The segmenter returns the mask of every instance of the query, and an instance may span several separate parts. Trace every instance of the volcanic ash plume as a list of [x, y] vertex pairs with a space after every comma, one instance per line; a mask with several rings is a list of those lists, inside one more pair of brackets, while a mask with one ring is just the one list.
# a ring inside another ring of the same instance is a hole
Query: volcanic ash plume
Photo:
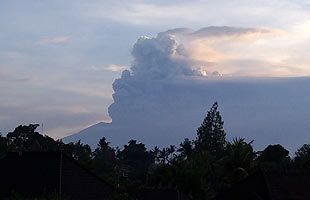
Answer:
[[123, 71], [121, 77], [113, 82], [114, 93], [113, 98], [114, 102], [109, 106], [109, 114], [112, 119], [112, 124], [103, 123], [95, 125], [75, 135], [75, 139], [81, 139], [94, 147], [99, 139], [104, 136], [115, 145], [123, 145], [130, 139], [136, 139], [150, 146], [163, 146], [180, 143], [185, 137], [194, 138], [195, 134], [207, 111], [215, 101], [219, 102], [221, 112], [225, 121], [225, 128], [231, 137], [244, 137], [249, 140], [255, 139], [255, 143], [262, 147], [266, 144], [275, 143], [287, 144], [293, 148], [302, 143], [310, 127], [309, 121], [310, 111], [304, 109], [310, 101], [309, 90], [310, 78], [273, 78], [269, 76], [289, 74], [293, 75], [297, 68], [288, 66], [275, 62], [279, 57], [274, 48], [270, 46], [270, 39], [275, 39], [283, 34], [276, 30], [269, 29], [236, 28], [230, 27], [209, 27], [196, 31], [188, 29], [175, 29], [160, 33], [154, 38], [140, 37], [132, 49], [133, 60], [130, 69]]

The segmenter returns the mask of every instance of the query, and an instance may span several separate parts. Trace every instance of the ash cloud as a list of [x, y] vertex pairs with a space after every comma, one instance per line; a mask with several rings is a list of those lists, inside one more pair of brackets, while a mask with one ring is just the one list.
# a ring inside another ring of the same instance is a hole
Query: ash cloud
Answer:
[[185, 60], [186, 56], [186, 52], [183, 45], [178, 43], [176, 39], [175, 40], [171, 34], [161, 33], [155, 38], [141, 37], [136, 43], [133, 48], [132, 53], [134, 60], [131, 68], [133, 75], [139, 77], [144, 78], [159, 79], [180, 75], [193, 75], [198, 73], [191, 69], [189, 65]]
[[[168, 110], [173, 113], [175, 109], [182, 109], [182, 106], [186, 106], [187, 101], [193, 102], [198, 94], [191, 94], [191, 87], [198, 87], [208, 79], [219, 79], [221, 75], [212, 65], [206, 61], [202, 62], [193, 58], [190, 51], [187, 47], [190, 42], [195, 39], [200, 38], [231, 36], [240, 36], [252, 33], [268, 32], [264, 30], [249, 28], [221, 27], [208, 27], [195, 31], [184, 28], [174, 29], [159, 33], [157, 37], [151, 38], [145, 36], [138, 39], [132, 50], [133, 61], [130, 70], [123, 71], [121, 78], [114, 80], [113, 87], [114, 92], [113, 96], [114, 102], [109, 108], [109, 113], [114, 123], [122, 123], [140, 117], [143, 121], [148, 112], [153, 114], [157, 112], [164, 113]], [[157, 113], [158, 117], [162, 118], [161, 114]], [[207, 70], [209, 66], [212, 70]]]
[[159, 111], [164, 112], [166, 108], [159, 108], [159, 106], [166, 106], [168, 102], [164, 102], [167, 96], [165, 92], [169, 92], [171, 96], [177, 91], [170, 91], [169, 87], [175, 88], [170, 84], [174, 85], [178, 79], [185, 79], [185, 77], [202, 77], [203, 75], [198, 69], [193, 69], [187, 53], [185, 47], [176, 40], [175, 36], [168, 32], [158, 33], [158, 36], [154, 38], [142, 37], [138, 39], [132, 50], [133, 61], [130, 70], [124, 70], [120, 79], [116, 79], [113, 84], [113, 88], [114, 92], [113, 96], [114, 102], [109, 108], [109, 113], [114, 123], [126, 123], [140, 116], [144, 112], [154, 113]]

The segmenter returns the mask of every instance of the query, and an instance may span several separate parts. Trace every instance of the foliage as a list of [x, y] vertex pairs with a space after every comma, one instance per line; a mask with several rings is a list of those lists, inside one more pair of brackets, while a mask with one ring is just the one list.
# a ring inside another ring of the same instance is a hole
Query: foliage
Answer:
[[255, 167], [254, 161], [256, 154], [253, 149], [252, 145], [252, 141], [248, 143], [242, 138], [235, 138], [232, 142], [228, 142], [224, 156], [216, 162], [216, 170], [219, 178], [217, 188], [217, 190], [224, 190], [230, 187], [234, 184], [242, 180], [247, 177], [248, 173]]
[[194, 154], [194, 148], [192, 140], [191, 142], [188, 138], [184, 138], [186, 139], [180, 144], [180, 148], [178, 150], [179, 154], [180, 152], [180, 157], [183, 159], [187, 159], [191, 158]]
[[242, 168], [246, 170], [250, 170], [253, 167], [252, 162], [256, 156], [256, 154], [253, 149], [252, 145], [253, 141], [252, 141], [248, 143], [242, 138], [235, 138], [232, 142], [228, 142], [224, 159], [226, 163], [225, 163], [228, 168], [229, 171], [232, 171], [238, 168]]
[[37, 124], [31, 124], [27, 126], [19, 125], [13, 132], [9, 132], [6, 137], [7, 139], [7, 146], [8, 150], [13, 151], [46, 151], [57, 150], [58, 148], [58, 144], [51, 138], [47, 136], [44, 136], [35, 131], [39, 125]]
[[187, 138], [181, 143], [178, 149], [173, 146], [161, 149], [155, 148], [154, 152], [156, 164], [154, 168], [150, 171], [150, 184], [154, 187], [172, 187], [177, 188], [183, 193], [188, 195], [193, 199], [208, 199], [214, 197], [217, 193], [230, 187], [247, 176], [249, 172], [255, 167], [254, 160], [256, 154], [252, 147], [252, 142], [247, 143], [243, 138], [235, 139], [231, 142], [226, 141], [226, 134], [223, 127], [224, 123], [218, 109], [218, 104], [214, 103], [207, 115], [202, 124], [197, 131], [197, 140], [191, 141]]
[[263, 167], [268, 170], [272, 170], [285, 169], [289, 167], [290, 162], [289, 151], [279, 144], [275, 144], [277, 145], [269, 145], [261, 152], [260, 153], [257, 159], [258, 163]]
[[90, 146], [86, 144], [82, 144], [80, 140], [79, 141], [74, 143], [73, 142], [67, 143], [69, 144], [64, 145], [64, 152], [68, 155], [72, 157], [74, 159], [79, 162], [86, 167], [90, 165], [91, 159], [91, 154], [92, 152]]
[[130, 140], [126, 146], [125, 144], [123, 149], [118, 151], [116, 157], [118, 161], [117, 170], [117, 178], [119, 182], [120, 187], [127, 187], [127, 189], [133, 191], [137, 191], [146, 180], [148, 170], [154, 162], [154, 157], [152, 152], [147, 150], [144, 144], [139, 143], [135, 140]]
[[109, 179], [110, 182], [113, 182], [114, 175], [114, 171], [113, 171], [116, 164], [116, 154], [115, 149], [109, 146], [109, 142], [107, 142], [105, 137], [104, 136], [101, 140], [100, 138], [97, 148], [93, 151], [92, 156], [92, 166], [95, 173], [102, 177], [106, 179]]
[[216, 101], [208, 112], [200, 127], [197, 130], [197, 138], [195, 142], [195, 148], [199, 151], [206, 151], [210, 152], [210, 154], [215, 156], [218, 157], [222, 156], [223, 153], [226, 145], [226, 134], [223, 127], [224, 123], [221, 116], [219, 111], [218, 110], [218, 104]]
[[310, 168], [310, 144], [305, 144], [295, 152], [295, 154], [294, 163], [297, 168], [300, 168], [309, 170]]

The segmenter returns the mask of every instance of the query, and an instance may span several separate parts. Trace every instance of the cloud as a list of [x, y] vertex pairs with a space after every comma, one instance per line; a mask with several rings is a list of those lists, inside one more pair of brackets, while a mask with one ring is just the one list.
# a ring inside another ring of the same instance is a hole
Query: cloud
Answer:
[[105, 66], [98, 66], [100, 67], [94, 66], [92, 66], [88, 68], [88, 69], [96, 71], [106, 71], [117, 72], [121, 72], [126, 69], [126, 66], [119, 65], [115, 64], [109, 64]]
[[141, 37], [133, 47], [132, 54], [134, 58], [131, 69], [134, 76], [152, 78], [165, 78], [169, 76], [184, 75], [193, 75], [197, 72], [189, 67], [185, 59], [186, 57], [186, 53], [184, 47], [175, 40], [170, 34], [161, 33], [155, 38]]
[[[215, 37], [216, 38], [228, 36], [241, 39], [242, 38], [250, 38], [254, 36], [259, 36], [269, 34], [273, 34], [281, 32], [282, 31], [274, 29], [268, 28], [244, 28], [238, 27], [220, 26], [211, 26], [209, 27], [203, 28], [193, 32], [187, 34], [197, 38]], [[168, 34], [171, 31], [167, 31]]]
[[48, 37], [42, 37], [38, 42], [39, 44], [44, 45], [55, 45], [66, 44], [70, 42], [72, 38], [71, 36], [52, 36]]
[[120, 72], [126, 69], [126, 67], [124, 66], [117, 65], [113, 64], [109, 64], [105, 69], [109, 71], [116, 72]]
[[16, 75], [15, 71], [11, 69], [14, 67], [9, 68], [11, 67], [4, 66], [0, 66], [0, 82], [3, 86], [3, 84], [11, 83], [15, 83], [30, 84], [34, 83], [38, 80], [33, 76], [32, 77], [27, 75], [26, 76], [20, 75]]
[[36, 123], [44, 123], [44, 127], [45, 133], [55, 138], [59, 138], [78, 130], [86, 127], [90, 124], [101, 121], [109, 121], [110, 119], [104, 115], [105, 109], [101, 107], [101, 103], [105, 101], [106, 97], [96, 97], [82, 94], [65, 88], [63, 89], [59, 89], [43, 86], [36, 86], [29, 84], [18, 84], [10, 82], [6, 82], [0, 86], [2, 97], [0, 100], [0, 132], [5, 134], [12, 130], [17, 126], [21, 124]]
[[[134, 46], [132, 51], [133, 59], [131, 70], [134, 76], [153, 78], [155, 77], [160, 78], [182, 75], [184, 76], [211, 75], [215, 72], [225, 75], [244, 76], [281, 76], [288, 72], [284, 70], [282, 74], [279, 69], [285, 68], [283, 63], [273, 63], [267, 54], [257, 57], [257, 53], [262, 53], [260, 43], [272, 40], [286, 34], [283, 30], [267, 28], [247, 28], [229, 27], [225, 26], [219, 27], [211, 26], [195, 31], [184, 28], [173, 29], [160, 33], [155, 38], [141, 37]], [[251, 63], [245, 71], [243, 66], [239, 66], [235, 63], [246, 63], [244, 62], [251, 59]], [[265, 67], [270, 65], [269, 69]], [[266, 66], [261, 65], [263, 62]], [[251, 54], [248, 53], [250, 50]]]
[[202, 1], [198, 0], [190, 1], [175, 1], [163, 2], [159, 1], [143, 2], [134, 0], [126, 2], [115, 1], [106, 3], [96, 1], [89, 3], [84, 3], [80, 6], [83, 14], [88, 18], [95, 20], [104, 20], [108, 19], [118, 23], [122, 23], [137, 26], [148, 26], [165, 28], [182, 26], [201, 27], [207, 24], [225, 25], [228, 24], [235, 26], [250, 26], [254, 24], [257, 26], [267, 26], [284, 27], [288, 24], [292, 24], [301, 19], [306, 19], [308, 16], [309, 6], [305, 6], [303, 1], [294, 1], [284, 0], [280, 2], [272, 0], [270, 1], [265, 0], [261, 1], [245, 1], [241, 3], [237, 1], [222, 0], [216, 1]]
[[[174, 47], [175, 51], [170, 55], [170, 61], [176, 63], [179, 67], [183, 66], [187, 69], [193, 70], [194, 74], [198, 71], [206, 72], [210, 74], [215, 71], [219, 72], [224, 76], [243, 76], [274, 77], [301, 76], [305, 76], [310, 75], [309, 59], [305, 54], [309, 49], [307, 45], [310, 41], [310, 37], [306, 34], [309, 29], [309, 23], [303, 23], [295, 25], [286, 30], [265, 27], [261, 28], [248, 28], [223, 26], [219, 27], [211, 26], [196, 31], [184, 28], [172, 29], [161, 33], [155, 38], [151, 38], [150, 41], [160, 41], [162, 37], [170, 38], [174, 43]], [[153, 59], [156, 63], [159, 59]], [[163, 66], [169, 66], [172, 64], [162, 65]], [[161, 44], [157, 42], [158, 48]]]
[[[236, 57], [231, 56], [226, 52], [217, 48], [231, 45], [230, 43], [236, 44], [245, 42], [248, 43], [264, 38], [274, 36], [283, 33], [279, 30], [267, 28], [248, 28], [226, 27], [228, 26], [219, 27], [211, 26], [195, 31], [184, 28], [173, 29], [158, 34], [157, 37], [151, 38], [145, 36], [140, 38], [133, 47], [132, 54], [134, 58], [131, 69], [134, 76], [158, 78], [181, 75], [188, 76], [192, 76], [203, 75], [201, 71], [201, 67], [210, 68], [218, 62], [222, 60], [232, 59]], [[199, 64], [208, 66], [201, 66], [197, 68]], [[210, 74], [214, 73], [210, 70]]]

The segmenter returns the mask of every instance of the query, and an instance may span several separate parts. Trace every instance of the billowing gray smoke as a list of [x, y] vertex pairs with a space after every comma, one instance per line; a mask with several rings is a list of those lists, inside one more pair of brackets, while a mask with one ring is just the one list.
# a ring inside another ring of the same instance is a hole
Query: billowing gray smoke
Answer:
[[[252, 32], [256, 32], [259, 30], [228, 27], [209, 27], [194, 31], [187, 29], [175, 29], [160, 33], [154, 38], [143, 37], [139, 38], [132, 50], [133, 61], [130, 70], [123, 71], [121, 78], [115, 80], [113, 87], [114, 92], [113, 96], [114, 102], [109, 108], [109, 113], [113, 123], [119, 125], [128, 123], [132, 124], [139, 121], [154, 121], [154, 116], [158, 117], [157, 122], [165, 118], [165, 117], [182, 110], [188, 111], [184, 108], [189, 106], [193, 103], [197, 104], [197, 94], [202, 92], [194, 93], [200, 89], [198, 82], [204, 81], [220, 74], [215, 71], [209, 72], [209, 77], [206, 77], [207, 73], [197, 66], [198, 61], [193, 59], [184, 45], [197, 38], [209, 38], [225, 36], [238, 36]], [[199, 103], [199, 106], [206, 105]], [[202, 97], [203, 93], [198, 96]], [[208, 98], [212, 98], [212, 94]]]
[[192, 69], [186, 58], [186, 52], [182, 45], [175, 40], [172, 35], [165, 33], [161, 33], [155, 38], [141, 37], [134, 46], [132, 52], [134, 59], [132, 63], [131, 71], [127, 70], [123, 71], [120, 79], [116, 79], [113, 85], [114, 92], [113, 96], [114, 102], [109, 108], [109, 115], [111, 116], [113, 123], [127, 123], [133, 120], [141, 120], [152, 113], [159, 112], [163, 114], [166, 109], [158, 106], [165, 106], [170, 102], [166, 102], [167, 98], [171, 98], [176, 91], [170, 91], [168, 85], [175, 82], [179, 78], [187, 76], [202, 76], [199, 71]]
[[195, 71], [191, 69], [185, 59], [187, 55], [183, 45], [179, 44], [172, 36], [166, 33], [161, 33], [155, 38], [141, 37], [134, 46], [132, 52], [134, 59], [131, 69], [133, 73], [133, 75], [138, 77], [141, 79], [159, 79], [168, 78], [172, 76], [183, 75], [194, 75]]

